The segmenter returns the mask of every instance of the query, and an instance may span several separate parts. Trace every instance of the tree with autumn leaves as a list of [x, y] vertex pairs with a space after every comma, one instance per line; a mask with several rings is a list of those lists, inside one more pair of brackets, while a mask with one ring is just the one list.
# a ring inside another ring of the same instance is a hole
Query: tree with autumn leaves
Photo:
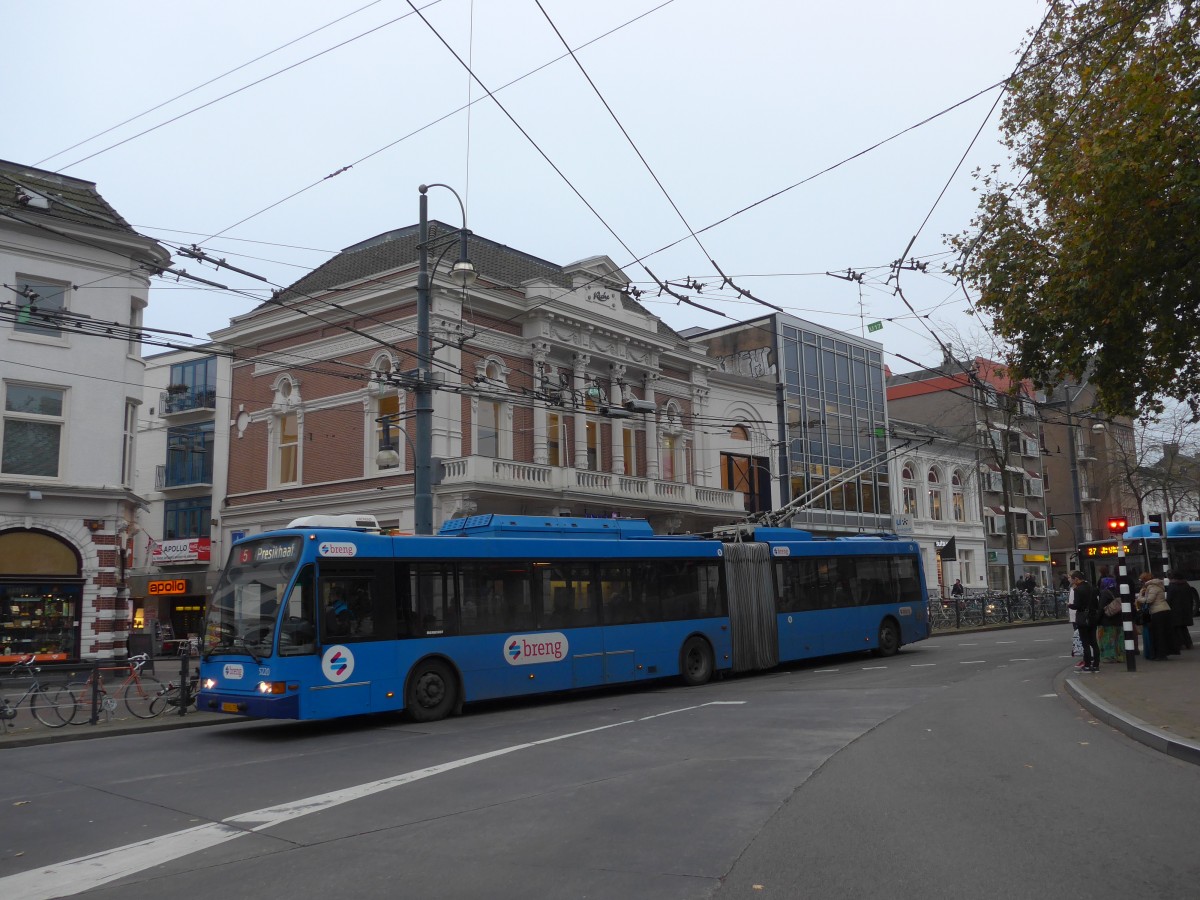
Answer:
[[1164, 401], [1180, 401], [1200, 417], [1200, 0], [1049, 0], [1046, 19], [1030, 36], [1022, 63], [1008, 84], [1000, 127], [1009, 165], [976, 174], [981, 199], [970, 229], [949, 239], [960, 253], [957, 272], [978, 294], [978, 308], [992, 317], [994, 330], [1010, 345], [1009, 370], [1043, 388], [1086, 378], [1096, 387], [1100, 404], [1112, 414], [1148, 415], [1162, 410]]

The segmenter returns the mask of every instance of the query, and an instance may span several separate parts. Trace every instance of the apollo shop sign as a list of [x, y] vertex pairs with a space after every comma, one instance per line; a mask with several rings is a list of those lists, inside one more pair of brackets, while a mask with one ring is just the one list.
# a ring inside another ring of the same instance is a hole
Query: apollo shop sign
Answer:
[[166, 540], [154, 544], [151, 553], [151, 564], [166, 564], [210, 561], [211, 549], [211, 538], [189, 538], [187, 539]]

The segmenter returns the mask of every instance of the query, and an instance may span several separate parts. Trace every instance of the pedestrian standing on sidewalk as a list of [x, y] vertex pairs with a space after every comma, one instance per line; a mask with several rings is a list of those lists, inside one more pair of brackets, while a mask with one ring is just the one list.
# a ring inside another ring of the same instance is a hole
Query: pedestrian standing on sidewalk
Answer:
[[1071, 654], [1072, 658], [1079, 657], [1079, 661], [1075, 665], [1076, 670], [1084, 669], [1083, 649], [1078, 628], [1076, 609], [1074, 605], [1074, 599], [1075, 591], [1072, 572], [1067, 576], [1069, 581], [1067, 601], [1068, 618], [1072, 628], [1072, 649]]
[[1082, 571], [1071, 571], [1072, 588], [1072, 597], [1069, 608], [1074, 610], [1076, 629], [1083, 649], [1083, 664], [1082, 671], [1095, 673], [1099, 671], [1099, 647], [1097, 641], [1096, 630], [1099, 619], [1096, 590], [1085, 580]]
[[1147, 658], [1151, 660], [1165, 661], [1169, 659], [1170, 645], [1171, 609], [1167, 601], [1165, 589], [1161, 580], [1153, 577], [1149, 571], [1143, 571], [1139, 576], [1142, 585], [1137, 598], [1137, 603], [1140, 610], [1149, 614], [1149, 626], [1145, 629], [1147, 641]]
[[[1100, 612], [1100, 618], [1097, 633], [1101, 661], [1116, 663], [1125, 661], [1123, 627], [1123, 619], [1119, 600], [1116, 595], [1116, 579], [1108, 574], [1108, 567], [1101, 567], [1098, 585], [1098, 597], [1097, 602]], [[1110, 607], [1115, 610], [1110, 612]]]
[[1183, 649], [1191, 649], [1193, 644], [1189, 630], [1194, 621], [1193, 610], [1197, 592], [1181, 574], [1171, 573], [1166, 590], [1166, 598], [1171, 610], [1172, 637], [1171, 654], [1178, 654]]

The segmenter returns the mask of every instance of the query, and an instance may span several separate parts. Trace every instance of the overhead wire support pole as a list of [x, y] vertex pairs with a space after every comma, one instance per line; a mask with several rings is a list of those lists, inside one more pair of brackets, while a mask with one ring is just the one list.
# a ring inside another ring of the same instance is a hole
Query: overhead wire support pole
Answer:
[[430, 327], [430, 292], [428, 203], [427, 192], [431, 187], [441, 187], [450, 191], [458, 200], [463, 216], [463, 224], [459, 233], [460, 257], [451, 270], [451, 278], [465, 288], [475, 280], [475, 270], [467, 258], [467, 232], [465, 207], [456, 191], [447, 184], [419, 185], [418, 266], [417, 289], [417, 370], [414, 391], [415, 400], [414, 481], [414, 534], [431, 535], [433, 530], [432, 485], [432, 435], [433, 413], [432, 358]]
[[427, 186], [422, 184], [419, 188], [419, 218], [417, 296], [417, 376], [415, 388], [415, 412], [416, 438], [414, 442], [414, 533], [418, 535], [432, 535], [432, 499], [430, 458], [432, 454], [432, 390], [429, 358], [430, 350], [430, 282], [428, 270], [428, 209]]

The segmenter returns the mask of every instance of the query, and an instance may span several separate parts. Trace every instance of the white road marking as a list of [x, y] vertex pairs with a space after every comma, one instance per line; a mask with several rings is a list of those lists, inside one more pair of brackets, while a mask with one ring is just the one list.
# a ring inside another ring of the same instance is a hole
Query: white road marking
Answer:
[[229, 817], [223, 820], [0, 878], [0, 896], [8, 900], [46, 900], [73, 895], [207, 849], [236, 838], [261, 831], [309, 814], [322, 811], [387, 790], [467, 766], [523, 750], [671, 714], [720, 705], [738, 705], [746, 701], [716, 701], [635, 720], [625, 720], [593, 728], [515, 745], [286, 803]]
[[965, 665], [970, 664], [983, 664], [987, 662], [986, 660], [972, 660], [968, 661], [960, 661], [960, 663]]
[[831, 669], [813, 670], [813, 674], [830, 673], [835, 673], [841, 670], [834, 668], [836, 669]]
[[1015, 659], [1010, 659], [1010, 662], [1023, 661], [1034, 661], [1033, 658], [1013, 658]]
[[881, 670], [885, 670], [889, 667], [885, 666], [874, 666], [872, 667], [862, 667], [862, 671]]
[[978, 643], [961, 643], [957, 646], [968, 647], [978, 646]]
[[1052, 693], [1048, 694], [1045, 694], [1039, 696], [1042, 698], [1055, 698], [1059, 695]]
[[929, 663], [927, 664], [910, 664], [910, 667], [931, 667], [937, 665], [933, 663]]
[[1000, 644], [1011, 644], [1018, 643], [1015, 641], [1010, 640], [1006, 641], [999, 641], [995, 642], [999, 645]]

